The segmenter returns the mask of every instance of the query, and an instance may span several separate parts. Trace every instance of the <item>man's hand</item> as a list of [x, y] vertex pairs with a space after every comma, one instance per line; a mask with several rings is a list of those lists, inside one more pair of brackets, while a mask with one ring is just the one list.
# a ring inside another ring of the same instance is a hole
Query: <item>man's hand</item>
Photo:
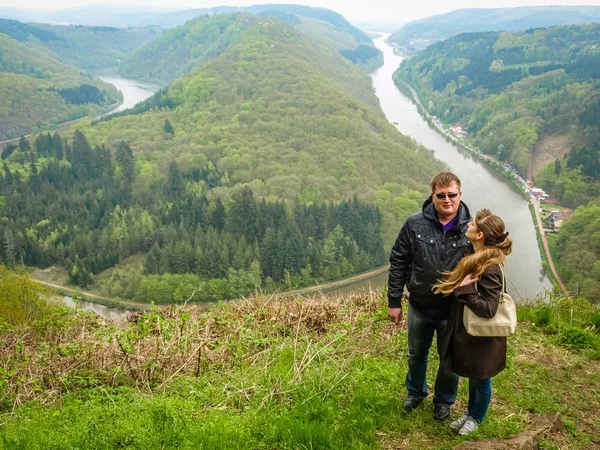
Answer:
[[388, 308], [388, 316], [393, 323], [397, 325], [398, 325], [404, 320], [402, 308]]

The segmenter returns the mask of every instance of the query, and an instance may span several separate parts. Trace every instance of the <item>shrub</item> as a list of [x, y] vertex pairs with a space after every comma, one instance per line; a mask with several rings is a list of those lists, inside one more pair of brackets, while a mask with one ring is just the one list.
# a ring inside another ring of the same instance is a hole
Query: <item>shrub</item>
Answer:
[[594, 326], [597, 333], [600, 333], [600, 311], [596, 311], [592, 316], [591, 321], [592, 325]]
[[597, 338], [593, 333], [576, 327], [571, 327], [569, 328], [564, 328], [559, 335], [559, 342], [566, 347], [574, 349], [592, 349], [597, 347]]
[[0, 320], [13, 326], [31, 325], [33, 321], [42, 319], [51, 308], [51, 307], [45, 299], [49, 292], [41, 285], [31, 280], [29, 274], [23, 270], [12, 270], [0, 264]]
[[535, 316], [533, 320], [536, 325], [539, 326], [545, 326], [549, 325], [551, 318], [551, 310], [550, 306], [544, 306], [539, 309], [535, 311]]

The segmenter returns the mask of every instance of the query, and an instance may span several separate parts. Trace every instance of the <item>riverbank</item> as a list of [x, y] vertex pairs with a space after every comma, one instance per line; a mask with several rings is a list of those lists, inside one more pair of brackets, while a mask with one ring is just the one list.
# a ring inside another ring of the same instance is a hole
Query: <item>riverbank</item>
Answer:
[[421, 117], [429, 124], [429, 126], [443, 136], [446, 140], [458, 149], [475, 157], [486, 163], [489, 167], [499, 174], [511, 181], [513, 185], [517, 187], [525, 199], [529, 200], [530, 196], [527, 190], [526, 181], [516, 173], [507, 168], [500, 162], [460, 141], [448, 131], [443, 126], [439, 121], [436, 122], [434, 118], [422, 104], [415, 89], [403, 81], [394, 79], [396, 85], [400, 91], [413, 100]]
[[511, 170], [506, 168], [503, 164], [460, 141], [447, 130], [443, 126], [440, 121], [435, 119], [427, 110], [421, 102], [416, 91], [409, 85], [401, 80], [394, 79], [394, 82], [399, 91], [412, 100], [420, 116], [426, 121], [430, 128], [434, 130], [445, 138], [445, 140], [451, 144], [460, 151], [467, 153], [477, 158], [484, 163], [495, 172], [501, 175], [511, 181], [511, 185], [516, 187], [523, 196], [524, 199], [528, 200], [535, 232], [537, 244], [542, 260], [543, 269], [554, 287], [559, 287], [565, 295], [570, 295], [557, 272], [548, 246], [539, 215], [539, 206], [535, 197], [530, 194], [527, 189], [527, 182], [518, 174]]
[[[92, 121], [96, 116], [84, 116], [70, 121], [69, 121], [58, 124], [52, 128], [40, 130], [24, 135], [25, 138], [30, 138], [37, 135], [41, 133], [49, 133], [60, 132], [65, 130], [72, 125], [84, 121]], [[5, 148], [9, 144], [17, 144], [22, 137], [16, 137], [8, 140], [0, 141], [0, 149]], [[108, 106], [108, 111], [112, 111], [120, 107], [123, 103], [123, 101]]]
[[[280, 292], [275, 292], [269, 295], [280, 298], [295, 298], [312, 295], [322, 295], [326, 296], [330, 294], [336, 295], [351, 286], [364, 283], [362, 288], [357, 287], [357, 291], [370, 292], [377, 290], [368, 281], [373, 278], [387, 274], [390, 265], [386, 265], [366, 272], [360, 273], [350, 277], [322, 284], [315, 285], [293, 290]], [[42, 280], [38, 278], [32, 278], [32, 280], [45, 286], [52, 288], [62, 295], [74, 298], [78, 298], [83, 301], [108, 307], [126, 311], [148, 311], [153, 305], [120, 299], [113, 299], [90, 292], [77, 289], [57, 283]], [[206, 307], [215, 306], [217, 302], [191, 302], [190, 305], [201, 306]], [[164, 303], [156, 306], [168, 306], [175, 303]]]

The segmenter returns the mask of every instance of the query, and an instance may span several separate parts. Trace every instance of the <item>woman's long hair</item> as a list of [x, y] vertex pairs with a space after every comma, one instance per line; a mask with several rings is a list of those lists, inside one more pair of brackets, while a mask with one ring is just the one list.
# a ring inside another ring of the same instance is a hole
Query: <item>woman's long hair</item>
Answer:
[[512, 241], [505, 230], [505, 225], [502, 219], [487, 209], [483, 209], [477, 212], [475, 219], [475, 223], [478, 231], [483, 233], [484, 237], [484, 246], [473, 254], [464, 257], [458, 264], [455, 269], [450, 272], [444, 272], [445, 278], [433, 286], [433, 293], [440, 294], [449, 295], [458, 287], [466, 276], [471, 273], [474, 278], [479, 278], [490, 265], [503, 263], [507, 255], [511, 252], [512, 246]]

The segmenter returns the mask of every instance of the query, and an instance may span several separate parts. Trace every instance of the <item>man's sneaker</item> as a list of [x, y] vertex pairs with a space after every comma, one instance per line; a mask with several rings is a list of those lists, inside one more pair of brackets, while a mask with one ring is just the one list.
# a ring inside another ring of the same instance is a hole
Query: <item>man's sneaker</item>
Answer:
[[434, 405], [434, 418], [441, 421], [445, 420], [449, 418], [450, 418], [450, 405], [446, 404], [436, 404], [438, 405]]
[[465, 413], [464, 415], [450, 423], [450, 427], [454, 432], [458, 432], [462, 427], [465, 423], [469, 417], [468, 413]]
[[405, 399], [404, 404], [404, 409], [407, 411], [411, 411], [418, 407], [423, 401], [425, 399], [410, 395]]
[[463, 425], [458, 432], [459, 435], [464, 436], [477, 430], [478, 428], [478, 423], [476, 420], [469, 416]]

